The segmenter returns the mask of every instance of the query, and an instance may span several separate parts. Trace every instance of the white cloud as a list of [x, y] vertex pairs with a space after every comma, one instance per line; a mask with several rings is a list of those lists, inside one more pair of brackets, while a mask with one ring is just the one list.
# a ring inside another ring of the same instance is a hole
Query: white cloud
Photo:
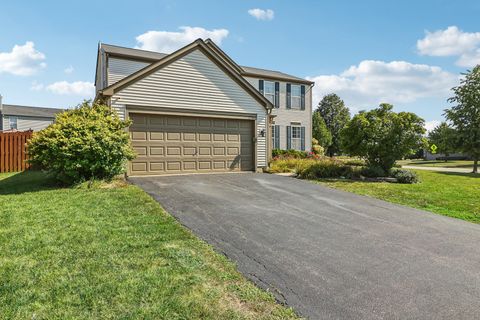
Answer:
[[199, 38], [205, 39], [209, 38], [219, 45], [228, 36], [229, 32], [227, 29], [217, 29], [209, 30], [199, 27], [180, 26], [180, 32], [158, 31], [149, 31], [136, 37], [138, 44], [136, 48], [166, 53], [170, 53], [194, 41]]
[[451, 26], [446, 29], [433, 32], [426, 31], [426, 34], [424, 38], [417, 41], [417, 49], [419, 54], [423, 55], [444, 57], [447, 56], [457, 56], [459, 57], [456, 64], [463, 67], [471, 67], [479, 63], [480, 63], [480, 32], [470, 33], [464, 32], [455, 26]]
[[420, 98], [435, 97], [447, 97], [450, 89], [458, 81], [456, 76], [443, 70], [439, 67], [411, 63], [403, 61], [394, 61], [390, 62], [366, 60], [356, 66], [352, 66], [338, 75], [321, 75], [314, 77], [308, 77], [308, 79], [316, 82], [313, 91], [314, 100], [315, 104], [326, 94], [335, 93], [339, 95], [353, 111], [357, 111], [361, 108], [366, 108], [376, 106], [382, 102], [387, 102], [392, 104], [413, 102]]
[[46, 86], [46, 90], [56, 94], [63, 95], [77, 95], [87, 97], [93, 97], [94, 93], [94, 84], [90, 82], [78, 81], [75, 82], [59, 81]]
[[64, 73], [69, 74], [73, 73], [74, 71], [74, 67], [70, 65], [70, 66], [64, 69]]
[[46, 67], [46, 63], [43, 61], [47, 58], [44, 54], [38, 51], [34, 47], [34, 42], [29, 41], [22, 45], [15, 45], [10, 52], [0, 52], [0, 73], [9, 73], [14, 75], [25, 76], [29, 76], [35, 74], [38, 70]]
[[33, 91], [40, 91], [44, 89], [44, 85], [40, 83], [36, 82], [38, 81], [33, 81], [31, 87], [29, 88]]
[[269, 21], [274, 19], [274, 11], [270, 9], [262, 10], [264, 9], [255, 8], [253, 9], [248, 10], [249, 15], [250, 15], [258, 20], [264, 20]]
[[431, 120], [433, 121], [429, 121], [425, 122], [425, 127], [428, 134], [430, 132], [441, 123], [441, 121], [437, 120]]

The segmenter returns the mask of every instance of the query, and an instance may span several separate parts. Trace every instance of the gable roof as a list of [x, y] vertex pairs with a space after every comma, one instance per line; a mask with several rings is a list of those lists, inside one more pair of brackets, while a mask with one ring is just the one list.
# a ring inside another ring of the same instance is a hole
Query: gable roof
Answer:
[[151, 74], [197, 49], [200, 50], [235, 81], [241, 86], [255, 99], [259, 102], [267, 109], [272, 109], [273, 107], [272, 103], [268, 100], [246, 80], [229, 64], [225, 62], [223, 57], [209, 46], [201, 39], [198, 39], [193, 42], [169, 55], [165, 55], [157, 61], [152, 63], [144, 68], [101, 90], [101, 95], [106, 96], [110, 96], [133, 83]]
[[3, 115], [18, 116], [40, 117], [47, 118], [55, 118], [56, 114], [66, 111], [64, 109], [50, 108], [40, 107], [24, 106], [16, 105], [2, 104], [2, 110], [0, 111]]
[[[252, 67], [241, 66], [236, 63], [210, 39], [208, 39], [203, 42], [213, 51], [235, 70], [244, 76], [248, 76], [271, 79], [275, 80], [296, 82], [310, 85], [314, 84], [314, 82], [298, 77], [278, 71], [264, 69]], [[109, 55], [126, 58], [142, 60], [149, 62], [155, 62], [169, 55], [168, 54], [144, 50], [129, 48], [114, 45], [104, 44], [99, 45], [103, 51]]]

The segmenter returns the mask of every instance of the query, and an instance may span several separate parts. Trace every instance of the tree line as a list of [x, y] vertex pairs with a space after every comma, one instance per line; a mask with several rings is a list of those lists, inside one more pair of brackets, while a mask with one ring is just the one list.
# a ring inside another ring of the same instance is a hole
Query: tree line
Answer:
[[478, 173], [478, 162], [480, 158], [480, 65], [463, 74], [458, 86], [452, 88], [453, 96], [447, 100], [454, 105], [450, 108], [444, 110], [445, 121], [432, 130], [426, 138], [425, 121], [413, 112], [394, 112], [391, 104], [383, 103], [373, 110], [359, 112], [352, 117], [343, 100], [337, 95], [333, 93], [324, 96], [313, 113], [312, 120], [312, 135], [324, 149], [329, 156], [341, 155], [343, 154], [362, 157], [366, 160], [368, 165], [387, 171], [393, 167], [395, 161], [415, 153], [420, 149], [427, 148], [433, 144], [437, 147], [437, 152], [442, 153], [446, 156], [458, 151], [470, 156], [474, 162], [473, 172]]

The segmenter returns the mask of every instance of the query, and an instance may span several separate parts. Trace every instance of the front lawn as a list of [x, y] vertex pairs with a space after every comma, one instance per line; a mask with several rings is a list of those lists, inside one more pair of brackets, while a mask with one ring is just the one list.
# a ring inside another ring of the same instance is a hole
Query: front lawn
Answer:
[[0, 175], [0, 318], [5, 319], [185, 319], [292, 319], [296, 317], [292, 310], [276, 304], [272, 295], [256, 287], [237, 272], [234, 264], [194, 236], [169, 215], [152, 199], [137, 187], [120, 183], [95, 185], [91, 188], [60, 188], [38, 171], [25, 173]]
[[440, 214], [473, 222], [480, 223], [480, 175], [444, 172], [422, 171], [418, 170], [417, 172], [422, 182], [417, 184], [408, 184], [386, 183], [353, 181], [349, 180], [317, 180], [315, 182], [343, 190], [373, 197], [392, 202], [417, 208], [426, 210]]
[[460, 168], [473, 169], [473, 161], [467, 160], [450, 160], [446, 162], [445, 161], [433, 160], [402, 160], [397, 162], [397, 164], [399, 164], [403, 166], [407, 165], [408, 166], [418, 166], [433, 167], [456, 168]]

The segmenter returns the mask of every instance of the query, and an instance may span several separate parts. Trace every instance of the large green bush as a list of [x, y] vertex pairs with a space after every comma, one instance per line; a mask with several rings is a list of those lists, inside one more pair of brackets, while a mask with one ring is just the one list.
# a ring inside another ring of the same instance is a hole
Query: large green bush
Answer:
[[353, 117], [342, 131], [342, 145], [345, 152], [352, 156], [357, 156], [366, 160], [368, 166], [381, 167], [386, 173], [393, 167], [396, 161], [416, 152], [417, 150], [425, 145], [425, 140], [423, 136], [425, 132], [424, 125], [424, 120], [413, 113], [407, 112], [401, 112], [397, 113], [392, 111], [393, 106], [388, 104], [381, 104], [378, 108], [368, 111], [361, 111]]
[[56, 116], [55, 123], [43, 130], [35, 133], [28, 144], [28, 151], [32, 164], [52, 172], [62, 181], [71, 183], [93, 179], [109, 179], [123, 172], [125, 167], [126, 161], [134, 158], [134, 153], [130, 145], [128, 133], [125, 129], [130, 125], [130, 121], [123, 121], [107, 106], [85, 102], [75, 109], [66, 111]]

